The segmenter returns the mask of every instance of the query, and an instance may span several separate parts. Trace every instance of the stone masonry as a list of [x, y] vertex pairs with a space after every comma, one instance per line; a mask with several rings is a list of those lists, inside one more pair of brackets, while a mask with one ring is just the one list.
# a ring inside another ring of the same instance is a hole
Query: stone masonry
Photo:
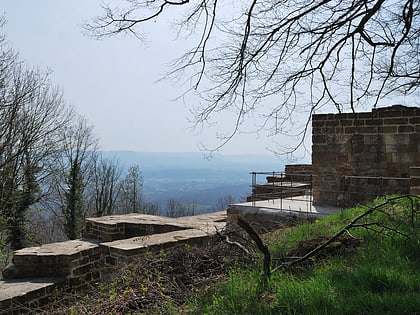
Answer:
[[350, 200], [356, 202], [371, 199], [382, 190], [388, 193], [395, 193], [406, 194], [410, 193], [410, 177], [413, 167], [420, 166], [420, 108], [396, 105], [390, 107], [374, 109], [372, 112], [333, 114], [320, 114], [312, 116], [312, 159], [314, 204], [320, 204], [339, 205], [343, 200]]
[[126, 263], [139, 259], [148, 251], [156, 251], [181, 244], [202, 245], [212, 236], [225, 227], [227, 215], [225, 211], [190, 217], [170, 218], [140, 214], [119, 215], [87, 219], [86, 239], [76, 240], [47, 244], [40, 246], [21, 249], [15, 252], [13, 258], [14, 267], [5, 274], [5, 280], [0, 282], [0, 314], [21, 314], [48, 302], [51, 295], [58, 289], [76, 290], [90, 283], [106, 278], [111, 271], [122, 263]]

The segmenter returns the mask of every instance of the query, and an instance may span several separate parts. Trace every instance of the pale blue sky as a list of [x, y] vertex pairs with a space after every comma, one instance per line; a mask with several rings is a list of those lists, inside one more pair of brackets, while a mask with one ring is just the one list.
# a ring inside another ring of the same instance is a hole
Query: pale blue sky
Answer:
[[[230, 125], [229, 119], [222, 121], [213, 129], [208, 129], [191, 131], [187, 118], [189, 104], [199, 101], [191, 97], [184, 101], [173, 101], [183, 90], [169, 82], [156, 82], [167, 70], [166, 64], [182, 53], [186, 43], [175, 41], [169, 27], [162, 22], [154, 24], [148, 37], [149, 41], [146, 45], [133, 37], [121, 36], [98, 41], [83, 35], [81, 25], [102, 12], [100, 6], [100, 1], [88, 0], [44, 0], [40, 1], [24, 0], [0, 0], [7, 22], [4, 29], [10, 43], [20, 53], [20, 57], [29, 65], [45, 70], [51, 69], [51, 81], [63, 89], [66, 101], [73, 106], [95, 126], [95, 134], [100, 140], [102, 150], [126, 150], [164, 152], [197, 152], [199, 145], [203, 143], [210, 146], [216, 144], [216, 132]], [[271, 154], [266, 148], [275, 149], [275, 144], [271, 141], [283, 142], [280, 138], [271, 139], [253, 134], [247, 135], [243, 134], [238, 136], [223, 148], [223, 153], [256, 153]]]
[[[191, 96], [183, 100], [172, 100], [183, 93], [183, 89], [168, 81], [156, 83], [166, 72], [168, 63], [185, 51], [188, 41], [176, 41], [166, 20], [160, 20], [146, 27], [148, 43], [144, 44], [134, 37], [124, 36], [109, 38], [97, 41], [82, 34], [82, 24], [101, 14], [100, 0], [39, 0], [0, 0], [2, 10], [7, 20], [4, 30], [12, 47], [16, 49], [27, 65], [37, 67], [42, 70], [51, 69], [51, 81], [63, 89], [65, 100], [72, 105], [94, 125], [96, 134], [103, 150], [128, 150], [148, 152], [197, 152], [201, 143], [211, 147], [217, 144], [216, 132], [228, 130], [233, 124], [226, 111], [218, 120], [218, 124], [212, 128], [191, 131], [187, 120], [188, 110], [195, 103], [201, 101]], [[276, 143], [282, 144], [293, 143], [294, 139], [277, 136], [270, 138], [265, 135], [247, 134], [239, 134], [222, 149], [224, 153], [240, 154], [245, 153], [270, 154], [267, 149], [278, 150]], [[122, 0], [108, 0], [112, 5]], [[310, 150], [310, 136], [306, 144]], [[251, 122], [249, 129], [253, 127]]]

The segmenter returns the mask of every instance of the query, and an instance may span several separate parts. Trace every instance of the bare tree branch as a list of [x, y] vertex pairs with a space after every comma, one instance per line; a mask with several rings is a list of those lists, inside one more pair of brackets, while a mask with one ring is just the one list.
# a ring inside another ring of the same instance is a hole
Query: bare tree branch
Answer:
[[[360, 214], [344, 227], [325, 242], [321, 244], [317, 247], [303, 256], [289, 262], [284, 265], [287, 266], [295, 265], [302, 262], [315, 255], [324, 249], [329, 245], [335, 241], [343, 234], [347, 232], [352, 228], [357, 227], [363, 227], [367, 228], [370, 226], [375, 225], [379, 226], [383, 229], [391, 231], [399, 235], [409, 238], [409, 235], [398, 230], [392, 227], [387, 226], [383, 223], [374, 222], [362, 224], [357, 223], [362, 219], [366, 217], [376, 211], [380, 211], [384, 206], [392, 204], [394, 201], [402, 199], [409, 199], [411, 203], [411, 213], [414, 214], [416, 210], [414, 207], [413, 198], [418, 200], [418, 197], [412, 196], [400, 196], [398, 197], [390, 198], [386, 200], [386, 201], [368, 209], [368, 210]], [[415, 225], [412, 226], [415, 227]]]
[[[420, 82], [420, 2], [412, 0], [395, 1], [391, 0], [315, 0], [261, 1], [249, 0], [229, 4], [215, 0], [168, 1], [164, 0], [127, 0], [125, 8], [105, 7], [103, 16], [97, 18], [85, 28], [89, 34], [99, 37], [127, 33], [140, 37], [142, 25], [156, 20], [172, 11], [179, 13], [180, 9], [186, 14], [178, 21], [180, 32], [187, 31], [188, 35], [199, 33], [198, 42], [174, 63], [168, 77], [184, 78], [188, 92], [197, 94], [203, 99], [202, 103], [191, 107], [194, 125], [209, 124], [222, 112], [234, 112], [231, 131], [220, 136], [220, 144], [213, 149], [218, 150], [240, 132], [250, 115], [257, 121], [255, 132], [267, 132], [270, 136], [287, 133], [293, 120], [310, 120], [313, 113], [332, 106], [339, 112], [366, 106], [375, 107], [382, 104], [388, 97], [418, 93]], [[301, 132], [300, 137], [304, 137], [307, 132]], [[297, 141], [298, 147], [303, 141]]]

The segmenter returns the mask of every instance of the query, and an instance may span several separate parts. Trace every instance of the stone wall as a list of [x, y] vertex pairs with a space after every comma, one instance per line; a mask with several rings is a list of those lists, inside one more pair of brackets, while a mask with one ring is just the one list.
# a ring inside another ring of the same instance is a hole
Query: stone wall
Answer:
[[420, 195], [420, 166], [415, 166], [410, 168], [411, 173], [410, 174], [410, 194], [413, 195]]
[[225, 227], [227, 215], [225, 211], [216, 212], [189, 217], [169, 218], [140, 214], [117, 215], [97, 218], [88, 218], [85, 236], [91, 238], [46, 244], [35, 247], [30, 247], [15, 251], [13, 257], [13, 266], [2, 274], [5, 280], [0, 281], [0, 314], [21, 314], [38, 307], [49, 302], [49, 298], [58, 290], [78, 290], [87, 285], [107, 278], [111, 272], [125, 263], [140, 259], [148, 251], [157, 251], [184, 244], [191, 246], [203, 246], [221, 230]]
[[59, 278], [66, 279], [74, 287], [82, 286], [85, 284], [99, 279], [99, 269], [101, 265], [101, 249], [98, 243], [85, 240], [72, 240], [70, 241], [46, 244], [41, 246], [25, 248], [14, 252], [13, 260], [14, 266], [13, 274], [13, 278]]
[[[247, 197], [247, 201], [250, 202], [261, 200], [284, 198], [305, 195], [311, 190], [312, 165], [308, 164], [297, 164], [293, 165], [285, 165], [285, 173], [273, 173], [272, 175], [266, 176], [266, 183], [262, 184], [253, 184], [252, 191], [252, 195]], [[261, 173], [265, 175], [269, 173]]]
[[96, 239], [105, 242], [111, 242], [116, 240], [125, 239], [133, 237], [143, 236], [170, 232], [179, 230], [186, 229], [185, 225], [179, 224], [175, 220], [162, 217], [158, 217], [151, 215], [139, 215], [135, 213], [131, 213], [133, 214], [108, 216], [109, 217], [89, 218], [86, 219], [86, 228], [83, 236], [87, 239]]
[[312, 169], [312, 165], [310, 164], [291, 164], [285, 166], [285, 174], [287, 178], [291, 181], [295, 181], [306, 182], [311, 181]]
[[352, 203], [372, 199], [376, 194], [387, 193], [410, 193], [410, 167], [420, 165], [420, 108], [397, 106], [375, 109], [371, 112], [313, 115], [312, 122], [312, 158], [314, 203], [319, 204], [340, 205], [344, 201]]

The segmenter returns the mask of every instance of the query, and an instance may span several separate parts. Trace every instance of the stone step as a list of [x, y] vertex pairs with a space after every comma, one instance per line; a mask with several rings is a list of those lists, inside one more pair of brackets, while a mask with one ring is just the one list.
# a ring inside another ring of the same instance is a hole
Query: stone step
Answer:
[[0, 281], [0, 315], [11, 314], [19, 314], [26, 313], [30, 310], [33, 310], [42, 305], [48, 302], [50, 296], [54, 293], [56, 289], [60, 288], [65, 285], [65, 279], [61, 278], [40, 278], [36, 279], [19, 279]]

